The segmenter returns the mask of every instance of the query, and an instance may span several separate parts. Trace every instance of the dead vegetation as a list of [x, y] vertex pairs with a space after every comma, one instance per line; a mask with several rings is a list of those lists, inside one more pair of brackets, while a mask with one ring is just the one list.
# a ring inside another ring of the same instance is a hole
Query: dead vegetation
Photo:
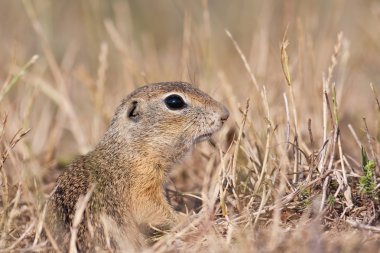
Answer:
[[60, 171], [77, 155], [91, 149], [103, 133], [119, 100], [139, 85], [150, 82], [173, 80], [190, 81], [226, 104], [231, 112], [229, 122], [213, 141], [197, 146], [192, 155], [174, 169], [167, 187], [168, 198], [176, 209], [187, 214], [180, 225], [171, 232], [165, 232], [147, 252], [376, 252], [380, 247], [380, 213], [379, 124], [380, 106], [378, 94], [379, 87], [380, 39], [377, 27], [380, 20], [380, 5], [376, 0], [359, 4], [355, 1], [288, 1], [281, 3], [274, 1], [242, 1], [233, 6], [227, 1], [160, 2], [155, 3], [140, 1], [68, 1], [60, 2], [24, 0], [0, 3], [0, 66], [0, 168], [1, 172], [0, 252], [59, 250], [59, 242], [52, 242], [44, 228], [44, 204]]

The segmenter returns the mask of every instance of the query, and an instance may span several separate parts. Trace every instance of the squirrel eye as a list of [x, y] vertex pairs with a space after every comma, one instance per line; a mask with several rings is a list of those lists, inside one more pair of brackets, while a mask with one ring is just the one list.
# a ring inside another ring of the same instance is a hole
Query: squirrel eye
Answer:
[[164, 101], [167, 107], [172, 110], [179, 110], [185, 108], [187, 104], [185, 102], [181, 96], [174, 94], [172, 95], [168, 95], [170, 96], [166, 97]]

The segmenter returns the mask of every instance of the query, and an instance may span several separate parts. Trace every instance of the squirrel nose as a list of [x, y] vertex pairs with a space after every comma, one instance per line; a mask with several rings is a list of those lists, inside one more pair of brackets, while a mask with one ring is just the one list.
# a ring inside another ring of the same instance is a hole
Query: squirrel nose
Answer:
[[223, 106], [220, 117], [221, 120], [224, 124], [224, 120], [225, 122], [229, 117], [229, 112], [226, 107]]

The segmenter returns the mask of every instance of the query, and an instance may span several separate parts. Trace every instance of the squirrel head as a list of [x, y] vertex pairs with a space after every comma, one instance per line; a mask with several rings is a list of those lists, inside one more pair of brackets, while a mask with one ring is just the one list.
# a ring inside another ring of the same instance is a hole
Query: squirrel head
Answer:
[[152, 156], [169, 162], [173, 162], [185, 154], [195, 143], [209, 139], [211, 135], [220, 129], [229, 116], [229, 113], [225, 106], [215, 100], [205, 93], [187, 83], [181, 82], [171, 82], [169, 83], [159, 83], [147, 85], [136, 90], [124, 99], [116, 111], [111, 124], [102, 142], [104, 142], [110, 139], [117, 140], [116, 143], [121, 147], [128, 146], [127, 149], [132, 149], [141, 154], [141, 158]]

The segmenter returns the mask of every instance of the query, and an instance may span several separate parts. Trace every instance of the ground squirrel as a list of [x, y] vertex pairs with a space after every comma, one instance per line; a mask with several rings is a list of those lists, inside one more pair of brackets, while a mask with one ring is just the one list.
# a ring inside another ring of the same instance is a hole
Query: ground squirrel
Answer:
[[144, 244], [146, 229], [151, 225], [157, 227], [169, 227], [175, 224], [176, 215], [165, 199], [163, 192], [163, 185], [166, 179], [166, 175], [172, 166], [176, 162], [187, 153], [195, 143], [208, 139], [212, 134], [220, 129], [229, 115], [228, 109], [205, 93], [187, 83], [181, 82], [167, 82], [147, 85], [136, 90], [124, 99], [118, 107], [110, 125], [104, 136], [94, 150], [76, 159], [58, 179], [55, 191], [48, 201], [48, 228], [60, 245], [67, 245], [70, 238], [70, 232], [73, 219], [79, 197], [85, 195], [93, 185], [93, 191], [78, 229], [78, 233], [76, 245], [79, 251], [83, 252], [92, 250], [96, 247], [103, 249], [108, 248], [118, 249], [128, 247], [136, 250]]

